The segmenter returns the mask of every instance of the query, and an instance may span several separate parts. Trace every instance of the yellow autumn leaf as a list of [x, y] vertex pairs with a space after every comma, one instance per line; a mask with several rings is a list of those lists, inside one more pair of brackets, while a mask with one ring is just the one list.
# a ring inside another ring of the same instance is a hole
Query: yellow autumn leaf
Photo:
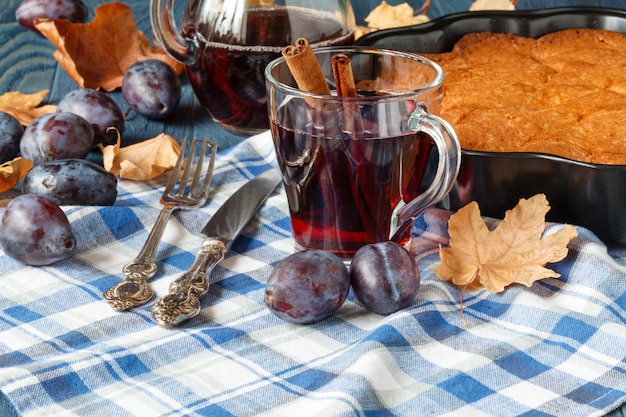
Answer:
[[578, 235], [574, 226], [566, 225], [558, 232], [544, 236], [545, 226], [545, 216], [550, 208], [545, 194], [538, 194], [529, 199], [521, 199], [516, 207], [508, 211], [503, 220], [493, 231], [489, 230], [481, 217], [478, 205], [474, 202], [467, 205], [451, 216], [448, 224], [450, 240], [449, 247], [440, 249], [441, 263], [432, 269], [436, 275], [461, 287], [469, 289], [483, 286], [491, 292], [501, 292], [508, 286], [515, 283], [531, 286], [535, 281], [546, 278], [555, 278], [561, 276], [544, 265], [562, 260], [568, 253], [567, 244]]
[[431, 4], [431, 0], [426, 0], [420, 9], [415, 10], [406, 2], [393, 7], [383, 0], [380, 5], [371, 10], [365, 20], [367, 26], [356, 26], [355, 31], [355, 40], [366, 34], [377, 30], [414, 25], [428, 22], [430, 20], [426, 13]]
[[121, 140], [119, 134], [116, 144], [107, 146], [99, 145], [103, 155], [103, 165], [106, 170], [124, 179], [135, 180], [147, 180], [155, 178], [173, 168], [180, 152], [180, 145], [176, 139], [168, 135], [162, 133], [156, 137], [131, 145], [122, 148], [120, 145]]
[[27, 94], [15, 91], [0, 95], [0, 111], [11, 114], [25, 127], [35, 118], [45, 114], [56, 112], [56, 105], [40, 105], [49, 90], [43, 90], [37, 93]]
[[475, 0], [471, 5], [469, 9], [470, 11], [491, 10], [503, 10], [514, 11], [518, 0]]
[[18, 157], [6, 162], [0, 166], [0, 193], [2, 193], [12, 189], [30, 170], [33, 166], [33, 163], [29, 160], [20, 157]]
[[379, 5], [372, 10], [364, 20], [367, 24], [369, 28], [384, 29], [395, 27], [408, 26], [412, 24], [414, 12], [413, 8], [407, 3], [403, 3], [393, 7], [383, 0], [380, 5]]

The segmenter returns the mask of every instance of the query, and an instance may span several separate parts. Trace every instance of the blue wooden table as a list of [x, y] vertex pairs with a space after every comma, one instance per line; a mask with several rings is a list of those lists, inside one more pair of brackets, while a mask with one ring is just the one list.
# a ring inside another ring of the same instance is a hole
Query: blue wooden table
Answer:
[[[0, 12], [0, 94], [10, 91], [20, 91], [26, 93], [32, 93], [46, 89], [51, 90], [45, 101], [55, 104], [67, 93], [78, 86], [57, 63], [52, 55], [55, 49], [48, 40], [23, 28], [16, 23], [15, 10], [20, 0], [3, 0]], [[227, 147], [241, 140], [241, 136], [235, 135], [220, 128], [208, 117], [194, 96], [190, 86], [183, 75], [183, 92], [180, 104], [175, 114], [166, 121], [151, 121], [131, 111], [126, 119], [123, 143], [130, 143], [154, 137], [160, 133], [165, 132], [179, 138], [186, 137], [200, 137], [209, 136], [220, 142], [221, 147]], [[130, 0], [124, 3], [131, 5], [138, 28], [151, 38], [151, 30], [149, 18], [149, 1]], [[85, 2], [90, 11], [89, 21], [93, 16], [93, 10], [98, 6], [108, 2], [101, 0], [89, 0]], [[128, 107], [120, 92], [116, 91], [110, 94], [125, 112]], [[181, 16], [184, 4], [181, 0], [176, 7]]]

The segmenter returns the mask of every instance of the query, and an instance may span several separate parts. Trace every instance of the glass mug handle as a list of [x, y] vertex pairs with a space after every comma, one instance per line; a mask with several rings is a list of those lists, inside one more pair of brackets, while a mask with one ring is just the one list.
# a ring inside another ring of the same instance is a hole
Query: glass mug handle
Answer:
[[189, 65], [194, 63], [194, 45], [192, 41], [184, 38], [180, 35], [176, 27], [176, 22], [173, 15], [174, 5], [174, 0], [150, 0], [150, 17], [154, 35], [160, 44], [171, 57], [180, 62]]
[[406, 234], [407, 228], [412, 227], [414, 220], [429, 207], [438, 203], [449, 193], [455, 182], [460, 168], [461, 156], [461, 150], [459, 140], [452, 126], [445, 120], [429, 113], [417, 102], [416, 108], [409, 117], [407, 123], [410, 130], [416, 132], [423, 132], [432, 138], [439, 154], [438, 165], [432, 182], [428, 188], [417, 197], [404, 206], [398, 208], [394, 214], [390, 232], [390, 240], [395, 241], [402, 239]]

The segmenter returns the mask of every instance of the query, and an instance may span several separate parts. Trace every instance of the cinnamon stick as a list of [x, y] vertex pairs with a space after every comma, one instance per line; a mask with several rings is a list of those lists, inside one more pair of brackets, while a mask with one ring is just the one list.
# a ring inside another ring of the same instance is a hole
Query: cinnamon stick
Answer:
[[304, 38], [298, 38], [296, 42], [295, 46], [290, 45], [283, 49], [282, 54], [300, 90], [314, 94], [329, 95], [330, 89], [324, 75], [320, 65], [308, 41]]
[[[336, 87], [337, 95], [341, 97], [357, 97], [357, 91], [351, 64], [350, 57], [344, 54], [336, 54], [331, 59], [331, 64]], [[360, 110], [358, 103], [351, 103], [344, 100], [343, 105], [342, 118], [344, 130], [357, 138], [363, 130], [363, 125], [361, 117]]]
[[336, 86], [337, 93], [339, 96], [350, 97], [354, 97], [357, 95], [355, 82], [350, 59], [346, 54], [336, 54], [331, 59], [331, 63]]
[[[311, 47], [305, 38], [299, 38], [294, 45], [287, 46], [283, 49], [282, 54], [300, 90], [311, 94], [331, 95], [330, 88], [319, 63]], [[338, 129], [334, 133], [343, 146], [351, 146], [341, 140], [342, 134], [340, 127], [342, 121], [344, 130], [351, 129], [346, 127], [343, 113], [351, 113], [342, 106], [335, 106], [333, 102], [329, 103], [323, 100], [305, 98], [306, 102], [316, 111], [311, 112], [311, 117], [316, 120], [316, 126], [327, 126], [331, 135], [331, 130]], [[311, 163], [316, 166], [315, 171], [317, 176], [332, 178], [341, 168], [341, 161], [333, 161], [336, 147], [336, 141], [320, 140], [314, 134], [311, 138], [311, 147], [315, 148], [314, 157]], [[368, 229], [371, 215], [363, 204], [359, 188], [351, 183], [350, 187], [354, 197], [351, 201], [362, 216], [354, 216], [354, 211], [343, 207], [335, 212], [336, 229], [345, 224], [359, 223], [363, 229]], [[335, 207], [339, 202], [337, 197], [338, 191], [328, 186], [319, 186], [324, 203]], [[341, 85], [350, 86], [348, 70], [351, 73], [349, 57], [346, 65], [339, 71], [348, 79], [342, 80]], [[351, 158], [346, 158], [345, 162], [352, 170]], [[333, 179], [328, 179], [327, 183], [333, 183]], [[356, 86], [353, 92], [356, 96]], [[354, 226], [357, 230], [360, 226]], [[373, 233], [369, 229], [368, 234]], [[350, 151], [346, 150], [348, 156]]]
[[[347, 161], [355, 175], [350, 175], [353, 200], [356, 204], [363, 229], [371, 239], [385, 239], [387, 232], [376, 226], [382, 219], [376, 218], [373, 214], [378, 202], [376, 196], [364, 191], [372, 184], [377, 184], [370, 169], [365, 168], [361, 162], [369, 159], [363, 154], [362, 141], [351, 141], [344, 141], [346, 155], [350, 155]], [[337, 95], [346, 98], [358, 96], [350, 56], [343, 54], [337, 54], [331, 57], [331, 62]], [[359, 103], [349, 100], [342, 100], [340, 118], [344, 132], [350, 137], [357, 139], [362, 139], [364, 128]]]
[[[360, 146], [361, 141], [344, 141], [345, 136], [360, 139], [365, 131], [358, 102], [351, 100], [342, 100], [342, 106], [324, 105], [324, 100], [310, 99], [305, 101], [316, 110], [311, 113], [311, 117], [318, 120], [317, 126], [327, 126], [331, 129], [337, 129], [336, 135], [345, 150], [345, 159], [336, 159], [337, 145], [336, 141], [320, 140], [315, 136], [311, 137], [311, 149], [306, 149], [309, 153], [314, 148], [313, 157], [309, 164], [309, 171], [314, 164], [316, 175], [321, 177], [329, 175], [334, 176], [342, 170], [342, 166], [355, 174], [340, 174], [341, 181], [349, 181], [343, 185], [349, 187], [353, 197], [351, 202], [356, 210], [343, 207], [335, 213], [336, 228], [341, 229], [343, 224], [351, 224], [354, 230], [361, 230], [374, 239], [381, 239], [389, 234], [387, 230], [380, 230], [378, 224], [382, 219], [374, 219], [372, 207], [376, 207], [377, 201], [372, 201], [364, 190], [376, 182], [372, 175], [360, 162], [367, 160]], [[282, 53], [299, 89], [312, 94], [331, 95], [330, 88], [319, 63], [307, 40], [301, 37], [294, 45], [284, 48]], [[341, 53], [330, 58], [335, 80], [337, 95], [341, 97], [357, 97], [357, 91], [349, 56]], [[339, 203], [338, 194], [346, 188], [336, 188], [320, 185], [323, 201], [335, 207]], [[327, 183], [335, 183], [336, 180], [328, 179]], [[360, 215], [354, 216], [355, 210]]]

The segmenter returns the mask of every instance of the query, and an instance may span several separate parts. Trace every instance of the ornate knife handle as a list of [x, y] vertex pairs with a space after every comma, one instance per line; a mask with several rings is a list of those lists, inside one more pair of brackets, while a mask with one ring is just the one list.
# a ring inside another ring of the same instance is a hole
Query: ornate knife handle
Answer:
[[172, 206], [165, 206], [160, 212], [154, 225], [143, 247], [135, 259], [123, 267], [122, 271], [124, 275], [124, 279], [119, 283], [112, 286], [103, 293], [103, 298], [116, 310], [121, 311], [131, 309], [143, 305], [152, 299], [153, 293], [147, 283], [148, 279], [152, 277], [157, 271], [157, 266], [154, 260], [154, 255], [161, 239], [163, 232], [171, 214], [177, 208]]
[[200, 299], [208, 290], [208, 277], [213, 269], [224, 257], [227, 251], [225, 244], [220, 239], [208, 238], [203, 241], [194, 261], [189, 269], [170, 284], [169, 293], [154, 303], [151, 310], [155, 321], [163, 327], [171, 328], [197, 315], [201, 309]]

